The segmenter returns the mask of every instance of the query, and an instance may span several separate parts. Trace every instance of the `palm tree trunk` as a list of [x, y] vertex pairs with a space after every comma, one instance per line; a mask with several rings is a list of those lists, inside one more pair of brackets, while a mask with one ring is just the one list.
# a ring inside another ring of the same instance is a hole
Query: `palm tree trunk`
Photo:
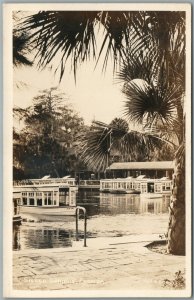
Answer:
[[174, 254], [177, 255], [184, 255], [185, 253], [185, 172], [183, 167], [182, 169], [178, 163], [175, 167], [175, 171], [173, 175], [173, 183], [172, 196], [171, 203], [169, 207], [169, 211], [170, 215], [169, 214], [168, 235], [168, 240], [167, 247], [168, 253]]

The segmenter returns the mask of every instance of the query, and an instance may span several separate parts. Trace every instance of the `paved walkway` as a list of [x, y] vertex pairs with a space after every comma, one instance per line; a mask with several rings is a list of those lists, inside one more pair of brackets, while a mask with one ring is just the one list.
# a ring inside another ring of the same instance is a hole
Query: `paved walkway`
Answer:
[[179, 270], [184, 271], [185, 265], [185, 257], [160, 254], [148, 250], [145, 246], [155, 239], [158, 239], [158, 235], [138, 235], [136, 236], [129, 236], [113, 238], [104, 238], [88, 239], [87, 243], [89, 247], [83, 248], [83, 241], [75, 242], [72, 248], [66, 248], [34, 250], [29, 250], [14, 252], [13, 261], [13, 288], [16, 290], [86, 290], [99, 289], [103, 290], [156, 289], [160, 289], [164, 288], [164, 279], [174, 279], [174, 274]]

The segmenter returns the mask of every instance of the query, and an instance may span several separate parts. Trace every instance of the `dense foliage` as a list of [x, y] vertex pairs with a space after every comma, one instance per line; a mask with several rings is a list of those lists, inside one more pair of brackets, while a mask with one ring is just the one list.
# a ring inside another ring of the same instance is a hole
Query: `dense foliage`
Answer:
[[16, 177], [39, 178], [47, 174], [49, 174], [55, 177], [61, 177], [71, 173], [83, 165], [76, 157], [75, 148], [77, 134], [84, 128], [83, 120], [67, 103], [67, 98], [65, 94], [60, 94], [56, 89], [42, 91], [38, 96], [33, 99], [33, 105], [24, 110], [16, 107], [14, 111], [16, 116], [23, 120], [25, 125], [23, 129], [19, 132], [14, 131], [14, 179], [20, 179]]

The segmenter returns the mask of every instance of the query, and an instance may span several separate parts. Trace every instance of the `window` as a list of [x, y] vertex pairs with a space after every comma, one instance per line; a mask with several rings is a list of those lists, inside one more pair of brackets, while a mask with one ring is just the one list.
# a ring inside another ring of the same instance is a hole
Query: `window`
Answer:
[[52, 197], [48, 195], [48, 205], [51, 205], [52, 203], [51, 198]]
[[146, 184], [141, 184], [141, 191], [142, 193], [146, 193], [147, 191], [147, 184], [145, 183]]
[[34, 198], [29, 198], [29, 205], [34, 205]]
[[42, 206], [42, 199], [38, 198], [37, 199], [37, 206]]
[[159, 183], [155, 183], [155, 192], [161, 192], [161, 184]]
[[64, 191], [60, 191], [60, 196], [64, 196], [66, 193]]
[[36, 192], [36, 194], [37, 206], [42, 206], [42, 192]]
[[54, 200], [53, 204], [56, 205], [57, 195], [56, 191], [55, 193], [54, 191], [53, 200]]
[[171, 183], [169, 182], [167, 183], [166, 184], [166, 190], [170, 190], [171, 188]]
[[50, 192], [45, 192], [44, 195], [44, 205], [52, 205], [53, 204], [52, 201], [53, 203], [52, 198], [52, 193]]
[[22, 199], [23, 205], [27, 205], [27, 198], [23, 197]]
[[33, 197], [34, 195], [34, 193], [33, 192], [29, 192], [29, 197]]

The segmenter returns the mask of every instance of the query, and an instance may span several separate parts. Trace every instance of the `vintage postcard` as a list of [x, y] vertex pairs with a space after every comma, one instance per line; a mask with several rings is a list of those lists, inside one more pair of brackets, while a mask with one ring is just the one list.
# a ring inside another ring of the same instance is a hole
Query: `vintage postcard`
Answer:
[[191, 6], [187, 4], [121, 4], [88, 4], [12, 4], [4, 4], [4, 28], [3, 32], [4, 50], [4, 112], [4, 170], [4, 297], [42, 298], [61, 297], [191, 297], [191, 106]]

